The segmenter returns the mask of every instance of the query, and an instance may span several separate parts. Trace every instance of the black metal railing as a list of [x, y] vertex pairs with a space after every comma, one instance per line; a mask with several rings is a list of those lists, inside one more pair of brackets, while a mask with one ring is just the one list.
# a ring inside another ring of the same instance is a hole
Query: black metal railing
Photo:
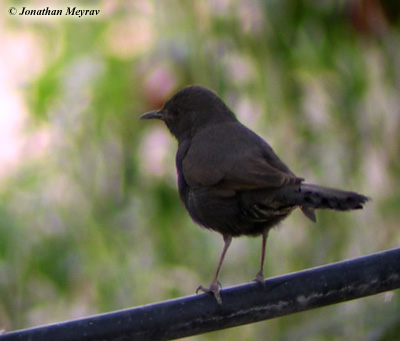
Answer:
[[221, 290], [223, 305], [218, 305], [214, 297], [208, 294], [200, 294], [129, 309], [107, 313], [86, 318], [7, 333], [0, 336], [0, 341], [42, 341], [46, 340], [69, 341], [95, 341], [170, 340], [260, 321], [375, 294], [400, 288], [400, 248], [340, 262], [278, 277], [267, 279], [264, 285], [254, 282]]

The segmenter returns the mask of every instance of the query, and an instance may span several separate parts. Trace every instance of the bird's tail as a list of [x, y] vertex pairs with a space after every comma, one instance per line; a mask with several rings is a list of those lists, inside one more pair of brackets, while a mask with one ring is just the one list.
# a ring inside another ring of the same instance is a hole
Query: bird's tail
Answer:
[[311, 184], [301, 184], [299, 194], [299, 198], [302, 205], [317, 209], [330, 209], [344, 211], [358, 209], [362, 209], [364, 204], [370, 199], [363, 195], [353, 192], [340, 190]]
[[310, 219], [315, 222], [316, 220], [314, 209], [329, 209], [343, 211], [358, 209], [362, 209], [364, 204], [369, 200], [369, 198], [355, 192], [346, 191], [310, 184], [301, 184], [300, 186], [286, 194], [286, 199], [290, 202], [301, 207], [304, 214]]

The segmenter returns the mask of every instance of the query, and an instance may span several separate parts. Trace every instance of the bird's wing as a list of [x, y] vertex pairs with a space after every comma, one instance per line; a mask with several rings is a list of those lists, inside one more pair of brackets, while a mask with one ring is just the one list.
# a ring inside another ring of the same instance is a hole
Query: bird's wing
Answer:
[[284, 172], [272, 166], [264, 157], [256, 155], [249, 155], [237, 161], [233, 166], [226, 174], [223, 178], [220, 184], [221, 186], [231, 188], [237, 190], [241, 190], [263, 188], [276, 188], [291, 184], [300, 183], [304, 179], [296, 177], [292, 174]]
[[289, 184], [300, 183], [303, 179], [296, 177], [290, 170], [276, 155], [268, 144], [258, 136], [240, 124], [221, 127], [217, 126], [198, 133], [193, 140], [182, 162], [183, 177], [190, 186], [215, 186], [219, 188], [236, 191], [263, 188], [277, 188]]

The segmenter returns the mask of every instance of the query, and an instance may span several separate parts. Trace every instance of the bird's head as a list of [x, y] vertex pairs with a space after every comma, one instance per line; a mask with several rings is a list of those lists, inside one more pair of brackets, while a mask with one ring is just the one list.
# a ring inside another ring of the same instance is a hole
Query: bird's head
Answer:
[[220, 98], [213, 92], [201, 86], [193, 85], [183, 89], [170, 98], [161, 109], [142, 114], [141, 119], [159, 119], [164, 121], [171, 133], [180, 141], [193, 137], [198, 132], [204, 128], [216, 124], [231, 121], [236, 121], [236, 117]]

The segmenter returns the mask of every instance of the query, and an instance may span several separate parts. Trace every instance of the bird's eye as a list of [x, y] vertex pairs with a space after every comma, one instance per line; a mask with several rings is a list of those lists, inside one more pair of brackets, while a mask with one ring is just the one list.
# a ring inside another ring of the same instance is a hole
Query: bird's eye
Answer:
[[171, 116], [176, 117], [180, 115], [181, 111], [181, 109], [179, 108], [174, 108], [174, 110], [169, 111], [171, 114]]

